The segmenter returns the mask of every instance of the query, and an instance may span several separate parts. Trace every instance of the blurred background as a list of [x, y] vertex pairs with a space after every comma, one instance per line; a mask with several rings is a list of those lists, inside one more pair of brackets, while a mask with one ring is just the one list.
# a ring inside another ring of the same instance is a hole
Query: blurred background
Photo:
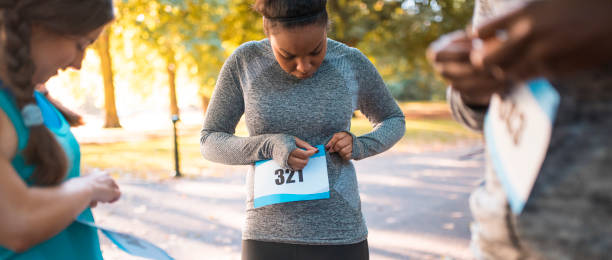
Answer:
[[[83, 116], [86, 125], [74, 130], [82, 143], [114, 143], [118, 141], [157, 140], [157, 144], [135, 145], [133, 152], [150, 151], [157, 153], [171, 152], [171, 142], [157, 139], [171, 133], [171, 115], [180, 114], [179, 135], [189, 135], [181, 139], [185, 159], [193, 163], [200, 161], [197, 143], [197, 129], [201, 123], [223, 61], [243, 42], [264, 39], [261, 17], [250, 8], [254, 0], [120, 0], [116, 3], [116, 20], [88, 51], [81, 71], [64, 71], [46, 83], [51, 95]], [[470, 0], [329, 0], [328, 7], [332, 23], [329, 37], [359, 49], [368, 56], [378, 69], [393, 94], [399, 102], [408, 119], [406, 139], [418, 142], [433, 142], [452, 143], [459, 139], [476, 137], [453, 122], [444, 101], [446, 85], [434, 74], [425, 57], [425, 50], [429, 44], [443, 34], [466, 27], [470, 20], [474, 3]], [[105, 168], [112, 165], [112, 157], [127, 158], [121, 153], [98, 153], [97, 147], [85, 145], [84, 152], [96, 156], [85, 156], [86, 165]], [[153, 156], [138, 157], [138, 169], [151, 166], [141, 160], [150, 160], [162, 172], [172, 171], [172, 164]], [[357, 133], [369, 131], [369, 123], [358, 116], [353, 124]], [[199, 173], [199, 168], [185, 169], [185, 173]], [[131, 147], [117, 147], [119, 151], [132, 152]], [[238, 133], [246, 134], [244, 126], [240, 125]], [[114, 146], [104, 145], [106, 151]]]
[[[100, 224], [145, 237], [167, 250], [178, 259], [239, 259], [240, 231], [244, 207], [244, 167], [230, 167], [203, 161], [199, 148], [199, 130], [219, 72], [225, 59], [243, 42], [264, 39], [261, 17], [251, 9], [252, 0], [117, 0], [115, 21], [88, 51], [81, 71], [63, 71], [46, 84], [51, 96], [83, 116], [86, 125], [73, 129], [82, 146], [84, 172], [106, 171], [119, 179], [125, 195], [118, 204], [100, 206], [95, 213]], [[470, 132], [452, 120], [445, 99], [446, 85], [433, 72], [425, 57], [425, 51], [429, 44], [445, 33], [466, 28], [471, 19], [474, 0], [328, 0], [328, 9], [332, 23], [329, 37], [361, 50], [376, 66], [406, 115], [407, 129], [404, 139], [389, 152], [356, 164], [364, 208], [370, 230], [372, 259], [409, 259], [470, 258], [467, 248], [469, 217], [466, 198], [473, 187], [478, 184], [481, 170], [480, 136]], [[175, 178], [174, 141], [172, 115], [181, 116], [177, 125], [181, 180]], [[369, 122], [357, 112], [351, 130], [358, 135], [372, 130]], [[105, 240], [103, 249], [107, 259], [132, 259]], [[246, 128], [241, 121], [237, 130], [238, 135], [247, 136]], [[199, 254], [213, 254], [204, 258]]]

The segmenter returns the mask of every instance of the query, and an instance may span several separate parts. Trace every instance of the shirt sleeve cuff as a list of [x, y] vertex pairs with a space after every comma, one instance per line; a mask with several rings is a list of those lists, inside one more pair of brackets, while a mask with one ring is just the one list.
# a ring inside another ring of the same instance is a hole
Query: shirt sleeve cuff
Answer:
[[288, 164], [288, 158], [292, 151], [297, 148], [295, 142], [295, 138], [289, 135], [281, 134], [274, 142], [273, 154], [272, 158], [283, 168], [292, 168]]

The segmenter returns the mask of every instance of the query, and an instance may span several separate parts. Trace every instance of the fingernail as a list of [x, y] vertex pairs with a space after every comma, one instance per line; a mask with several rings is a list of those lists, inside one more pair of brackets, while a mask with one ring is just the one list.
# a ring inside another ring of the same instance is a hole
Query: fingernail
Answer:
[[477, 38], [472, 40], [472, 48], [475, 50], [479, 50], [483, 48], [484, 44], [484, 43], [481, 39]]
[[505, 30], [496, 30], [496, 37], [499, 41], [504, 42], [508, 40], [509, 36], [508, 37], [508, 32]]

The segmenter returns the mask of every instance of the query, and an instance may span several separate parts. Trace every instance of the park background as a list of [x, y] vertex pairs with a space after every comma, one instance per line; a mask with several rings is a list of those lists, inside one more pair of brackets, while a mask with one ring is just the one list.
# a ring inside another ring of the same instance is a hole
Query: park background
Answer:
[[[88, 51], [81, 71], [64, 71], [46, 83], [51, 96], [82, 115], [86, 125], [72, 129], [82, 146], [83, 172], [106, 171], [118, 179], [124, 194], [120, 203], [100, 206], [94, 210], [98, 224], [143, 237], [163, 248], [178, 259], [240, 259], [240, 230], [244, 214], [244, 176], [247, 168], [214, 164], [201, 158], [199, 146], [199, 132], [218, 74], [225, 59], [243, 42], [263, 39], [262, 18], [250, 8], [254, 0], [115, 0], [116, 19]], [[399, 144], [384, 154], [356, 163], [364, 211], [369, 228], [372, 259], [467, 259], [471, 257], [468, 249], [470, 216], [467, 201], [470, 192], [480, 181], [482, 170], [481, 138], [453, 121], [445, 101], [446, 84], [435, 74], [424, 56], [430, 43], [442, 35], [468, 26], [474, 6], [472, 0], [328, 0], [328, 7], [331, 23], [328, 37], [359, 49], [374, 63], [406, 116], [406, 134]], [[106, 259], [139, 259], [123, 253], [103, 238], [103, 250]], [[366, 133], [373, 128], [358, 111], [353, 119], [351, 131], [358, 135]], [[176, 178], [172, 114], [181, 117], [176, 125], [181, 178]], [[245, 125], [241, 121], [236, 135], [247, 136]]]

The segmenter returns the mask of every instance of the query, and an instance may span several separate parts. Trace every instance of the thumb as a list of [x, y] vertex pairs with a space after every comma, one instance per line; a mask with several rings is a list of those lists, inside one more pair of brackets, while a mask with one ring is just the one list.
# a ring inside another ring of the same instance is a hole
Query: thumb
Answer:
[[308, 151], [314, 151], [316, 153], [317, 150], [319, 150], [308, 143], [296, 137], [296, 146], [300, 148], [302, 148]]
[[520, 5], [516, 5], [509, 8], [512, 10], [503, 15], [490, 20], [483, 25], [476, 28], [474, 36], [482, 39], [486, 39], [498, 36], [497, 35], [498, 31], [502, 30], [506, 30], [515, 20], [525, 12], [525, 3]]

